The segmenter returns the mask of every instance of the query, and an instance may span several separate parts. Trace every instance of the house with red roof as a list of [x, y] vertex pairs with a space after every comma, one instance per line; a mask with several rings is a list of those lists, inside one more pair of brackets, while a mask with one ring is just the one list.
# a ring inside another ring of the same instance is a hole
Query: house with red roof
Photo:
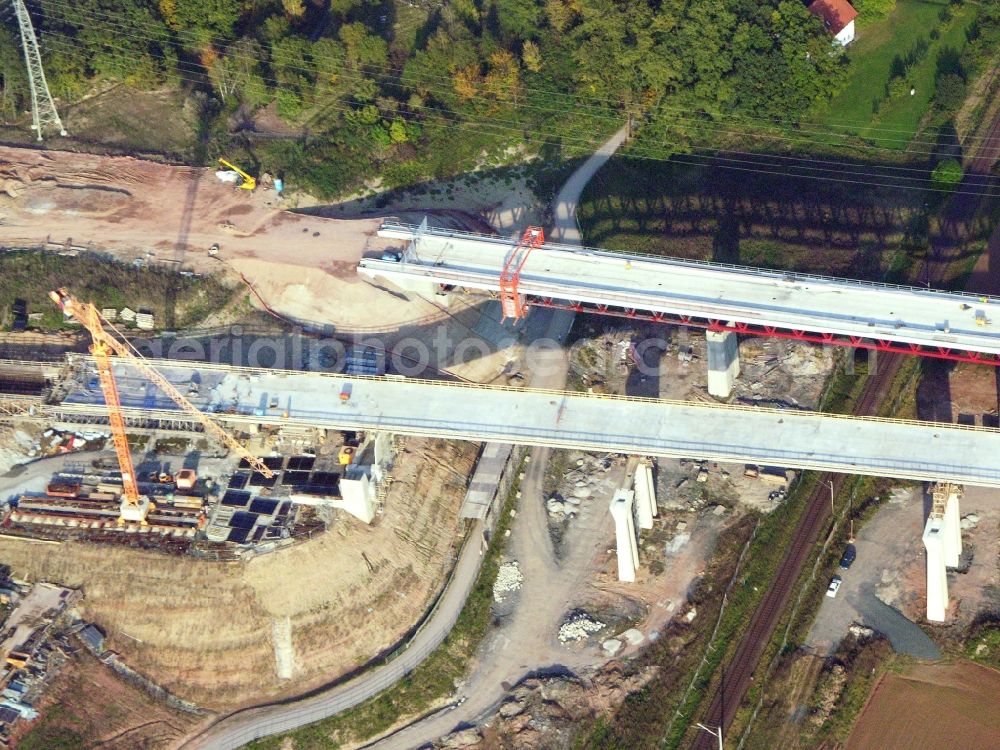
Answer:
[[859, 12], [846, 0], [815, 0], [808, 6], [808, 10], [821, 19], [829, 32], [834, 36], [835, 42], [843, 46], [848, 45], [855, 37], [855, 20]]

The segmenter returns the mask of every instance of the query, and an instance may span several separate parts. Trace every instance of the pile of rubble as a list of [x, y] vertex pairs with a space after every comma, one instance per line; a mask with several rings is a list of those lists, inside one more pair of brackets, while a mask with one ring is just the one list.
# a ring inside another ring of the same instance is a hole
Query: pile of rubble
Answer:
[[561, 479], [560, 492], [554, 493], [546, 502], [546, 508], [551, 520], [558, 522], [574, 518], [580, 511], [581, 504], [594, 496], [599, 485], [612, 466], [614, 461], [611, 455], [597, 456], [581, 453], [575, 462], [575, 467], [569, 470]]
[[974, 530], [978, 525], [981, 517], [975, 513], [970, 513], [960, 518], [960, 525], [962, 530]]
[[752, 403], [758, 405], [798, 409], [814, 409], [818, 407], [827, 376], [834, 363], [833, 353], [821, 347], [789, 341], [765, 339], [748, 339], [740, 342], [741, 374], [733, 390], [736, 402]]
[[538, 750], [573, 746], [581, 725], [587, 725], [597, 717], [607, 717], [617, 709], [628, 695], [642, 689], [658, 672], [659, 667], [645, 667], [635, 672], [629, 671], [620, 662], [612, 662], [595, 673], [580, 677], [557, 676], [527, 679], [512, 690], [496, 712], [481, 726], [467, 727], [444, 737], [433, 744], [437, 748], [455, 750], [462, 748], [481, 750], [499, 747], [513, 747], [519, 750]]
[[592, 634], [597, 633], [605, 627], [605, 624], [582, 612], [578, 612], [570, 615], [559, 628], [558, 635], [559, 641], [563, 643], [576, 642], [587, 638]]
[[29, 457], [40, 456], [49, 456], [83, 450], [100, 450], [110, 437], [109, 433], [96, 431], [68, 432], [47, 429], [42, 435], [40, 440], [34, 443], [28, 453]]
[[505, 599], [505, 595], [519, 590], [523, 581], [523, 575], [519, 569], [519, 565], [517, 561], [510, 561], [499, 566], [498, 573], [493, 586], [493, 598], [496, 603], [502, 603]]
[[633, 340], [636, 332], [629, 330], [610, 331], [590, 340], [584, 339], [576, 344], [571, 355], [571, 372], [588, 393], [621, 393], [636, 355]]

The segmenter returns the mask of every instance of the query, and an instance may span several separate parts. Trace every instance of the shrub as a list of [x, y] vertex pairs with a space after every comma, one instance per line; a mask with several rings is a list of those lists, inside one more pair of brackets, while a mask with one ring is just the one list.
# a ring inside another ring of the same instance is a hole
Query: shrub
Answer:
[[854, 4], [862, 19], [868, 21], [880, 19], [889, 15], [895, 8], [896, 4], [896, 0], [855, 0]]
[[935, 93], [935, 102], [938, 108], [947, 111], [952, 111], [958, 108], [964, 100], [966, 95], [966, 83], [961, 76], [951, 73], [938, 76]]
[[952, 191], [961, 181], [964, 176], [964, 171], [960, 162], [954, 159], [946, 159], [938, 164], [932, 172], [932, 182], [935, 189], [941, 190]]

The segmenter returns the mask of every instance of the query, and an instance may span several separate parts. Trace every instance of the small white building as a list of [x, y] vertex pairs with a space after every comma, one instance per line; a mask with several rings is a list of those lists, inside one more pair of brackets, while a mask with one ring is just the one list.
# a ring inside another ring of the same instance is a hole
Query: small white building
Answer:
[[808, 7], [809, 11], [821, 19], [829, 32], [834, 36], [835, 43], [846, 46], [855, 39], [855, 21], [859, 12], [846, 0], [814, 0]]

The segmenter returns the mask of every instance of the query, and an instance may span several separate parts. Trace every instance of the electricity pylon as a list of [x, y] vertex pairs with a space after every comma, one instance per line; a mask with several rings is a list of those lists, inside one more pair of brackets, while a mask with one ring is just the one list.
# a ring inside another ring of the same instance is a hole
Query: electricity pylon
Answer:
[[63, 137], [67, 135], [57, 111], [46, 81], [37, 40], [28, 12], [22, 0], [11, 0], [16, 17], [18, 21], [28, 75], [30, 92], [32, 101], [33, 130], [37, 132], [37, 140], [42, 141], [44, 127], [55, 127]]

